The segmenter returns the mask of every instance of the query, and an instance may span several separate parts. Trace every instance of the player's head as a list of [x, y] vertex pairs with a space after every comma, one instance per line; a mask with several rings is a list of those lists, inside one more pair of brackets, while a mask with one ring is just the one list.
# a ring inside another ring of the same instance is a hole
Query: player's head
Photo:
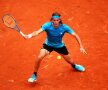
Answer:
[[62, 21], [60, 17], [61, 16], [58, 12], [54, 12], [52, 15], [51, 20], [53, 24], [55, 27], [59, 25], [60, 24], [62, 24]]
[[62, 21], [60, 17], [61, 16], [60, 13], [56, 12], [53, 12], [52, 14], [51, 21], [54, 19], [59, 19], [60, 20], [60, 24], [62, 24]]

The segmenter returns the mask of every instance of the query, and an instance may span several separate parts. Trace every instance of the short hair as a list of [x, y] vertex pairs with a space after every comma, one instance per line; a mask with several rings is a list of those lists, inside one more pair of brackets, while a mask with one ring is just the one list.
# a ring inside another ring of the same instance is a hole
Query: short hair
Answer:
[[[52, 15], [53, 16], [59, 16], [60, 18], [61, 15], [61, 14], [57, 12], [53, 12]], [[62, 20], [60, 19], [60, 24], [63, 24]], [[50, 21], [53, 20], [52, 16], [50, 20]]]

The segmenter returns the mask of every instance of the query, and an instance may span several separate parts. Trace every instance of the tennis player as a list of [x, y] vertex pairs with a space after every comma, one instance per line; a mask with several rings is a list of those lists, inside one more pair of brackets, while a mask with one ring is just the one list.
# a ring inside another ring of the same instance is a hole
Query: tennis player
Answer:
[[43, 24], [39, 30], [33, 32], [33, 33], [26, 35], [25, 34], [25, 39], [28, 39], [38, 35], [43, 32], [46, 32], [47, 36], [46, 40], [43, 44], [43, 46], [40, 51], [40, 52], [35, 61], [34, 70], [33, 74], [32, 75], [28, 80], [28, 82], [35, 82], [37, 79], [37, 73], [41, 62], [44, 57], [53, 51], [57, 52], [58, 53], [63, 57], [65, 61], [71, 65], [71, 67], [72, 67], [76, 70], [81, 72], [86, 70], [85, 69], [82, 65], [81, 65], [74, 63], [73, 59], [71, 58], [69, 53], [63, 41], [62, 42], [62, 37], [63, 37], [65, 33], [69, 33], [71, 35], [75, 37], [80, 47], [80, 51], [83, 53], [87, 54], [84, 48], [83, 47], [83, 46], [79, 37], [68, 25], [62, 23], [62, 21], [60, 17], [61, 16], [58, 12], [54, 12], [52, 15], [50, 22], [45, 22], [47, 23]]

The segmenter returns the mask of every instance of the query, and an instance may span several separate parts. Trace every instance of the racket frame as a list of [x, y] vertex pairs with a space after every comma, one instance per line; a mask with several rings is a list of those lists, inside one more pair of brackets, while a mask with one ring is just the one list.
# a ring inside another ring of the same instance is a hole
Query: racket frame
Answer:
[[[13, 29], [11, 30], [16, 30], [17, 31], [24, 37], [25, 36], [23, 32], [22, 32], [18, 26], [18, 24], [13, 16], [10, 14], [5, 14], [2, 18], [3, 23], [9, 28]], [[4, 19], [4, 17], [7, 15], [11, 17], [13, 18], [11, 19], [13, 19], [15, 23], [15, 27], [13, 27], [13, 28], [6, 25]]]

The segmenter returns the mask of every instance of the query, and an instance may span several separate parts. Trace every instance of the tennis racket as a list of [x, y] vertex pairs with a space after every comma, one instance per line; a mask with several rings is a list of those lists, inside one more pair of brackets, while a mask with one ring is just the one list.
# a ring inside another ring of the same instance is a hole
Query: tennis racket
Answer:
[[4, 15], [2, 19], [4, 24], [5, 25], [13, 30], [14, 30], [18, 31], [24, 38], [25, 35], [19, 28], [17, 23], [15, 19], [14, 20], [14, 16], [13, 18], [10, 14], [5, 14], [7, 15]]

